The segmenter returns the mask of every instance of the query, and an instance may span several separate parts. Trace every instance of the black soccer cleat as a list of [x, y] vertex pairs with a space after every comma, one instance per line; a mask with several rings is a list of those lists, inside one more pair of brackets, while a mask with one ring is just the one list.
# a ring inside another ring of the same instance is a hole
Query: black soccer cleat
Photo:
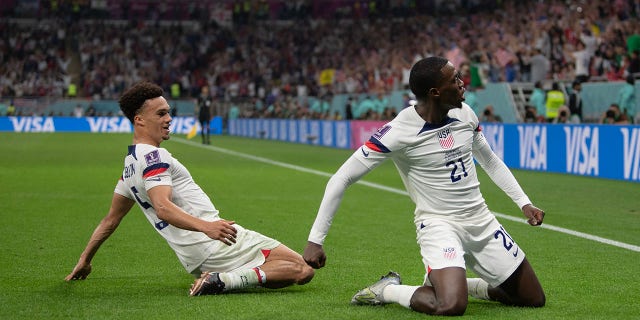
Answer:
[[189, 295], [191, 296], [210, 295], [214, 295], [222, 293], [225, 287], [225, 283], [220, 280], [219, 273], [213, 272], [203, 272], [200, 278], [196, 279], [194, 283], [190, 289]]

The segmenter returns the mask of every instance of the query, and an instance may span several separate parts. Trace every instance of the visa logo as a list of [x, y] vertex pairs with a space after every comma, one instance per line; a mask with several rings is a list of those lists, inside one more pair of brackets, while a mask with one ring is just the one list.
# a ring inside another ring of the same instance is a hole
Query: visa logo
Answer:
[[565, 126], [564, 128], [566, 139], [566, 172], [584, 175], [589, 174], [598, 175], [599, 171], [599, 129], [596, 127], [591, 127], [585, 126], [586, 127], [573, 126], [575, 127]]
[[90, 131], [94, 133], [99, 132], [109, 132], [114, 133], [121, 132], [126, 133], [131, 132], [131, 124], [129, 120], [125, 117], [86, 117], [90, 127]]
[[191, 117], [174, 117], [171, 122], [170, 129], [171, 133], [180, 134], [185, 134], [189, 133], [189, 132], [193, 126], [197, 124], [197, 122], [195, 118]]
[[55, 132], [54, 122], [52, 117], [9, 117], [12, 124], [15, 132]]
[[497, 125], [483, 124], [482, 129], [482, 133], [494, 152], [499, 158], [504, 160], [504, 125]]
[[624, 179], [636, 180], [640, 180], [639, 172], [640, 170], [640, 129], [634, 127], [631, 131], [629, 128], [620, 128], [623, 138], [623, 157]]
[[519, 134], [520, 150], [520, 155], [519, 159], [521, 168], [543, 170], [547, 170], [547, 131], [545, 126], [519, 126], [517, 127]]

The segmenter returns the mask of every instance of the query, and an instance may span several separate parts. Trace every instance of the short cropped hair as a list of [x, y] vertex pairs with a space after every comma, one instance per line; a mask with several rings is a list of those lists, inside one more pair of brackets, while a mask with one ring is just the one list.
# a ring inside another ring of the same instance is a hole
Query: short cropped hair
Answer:
[[410, 72], [409, 85], [412, 92], [418, 100], [426, 100], [429, 89], [437, 87], [442, 77], [441, 69], [448, 63], [448, 59], [441, 57], [433, 56], [421, 60], [414, 64]]
[[162, 88], [156, 84], [148, 81], [143, 81], [137, 83], [124, 93], [119, 100], [120, 108], [126, 117], [133, 123], [135, 115], [137, 114], [144, 104], [146, 100], [156, 98], [162, 96], [164, 92]]

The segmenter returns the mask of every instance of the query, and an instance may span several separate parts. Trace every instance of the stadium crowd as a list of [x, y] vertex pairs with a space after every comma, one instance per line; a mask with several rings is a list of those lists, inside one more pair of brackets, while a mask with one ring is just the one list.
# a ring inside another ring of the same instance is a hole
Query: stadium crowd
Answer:
[[400, 1], [384, 0], [362, 1], [290, 1], [257, 0], [247, 1], [203, 1], [185, 6], [175, 0], [155, 1], [103, 1], [109, 4], [100, 10], [91, 7], [91, 0], [41, 1], [36, 10], [4, 5], [0, 27], [0, 96], [8, 97], [76, 96], [97, 99], [117, 99], [125, 88], [142, 79], [148, 79], [160, 84], [175, 98], [196, 98], [204, 85], [220, 101], [247, 101], [256, 107], [242, 114], [253, 117], [272, 116], [282, 103], [288, 117], [334, 117], [330, 114], [313, 112], [302, 102], [306, 96], [329, 97], [334, 94], [369, 94], [373, 96], [407, 88], [409, 68], [420, 58], [432, 55], [445, 56], [463, 72], [465, 84], [471, 89], [481, 88], [487, 82], [588, 81], [624, 81], [627, 75], [640, 73], [640, 0], [633, 0], [465, 1]]

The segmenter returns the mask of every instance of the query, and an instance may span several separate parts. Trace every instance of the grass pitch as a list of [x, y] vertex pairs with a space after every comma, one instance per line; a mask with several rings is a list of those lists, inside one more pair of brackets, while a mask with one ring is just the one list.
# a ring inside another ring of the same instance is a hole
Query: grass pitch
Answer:
[[[0, 133], [0, 241], [3, 249], [0, 263], [0, 319], [7, 319], [212, 319], [424, 319], [422, 315], [395, 305], [380, 307], [356, 307], [348, 304], [352, 295], [391, 269], [400, 272], [406, 284], [421, 284], [423, 273], [412, 218], [413, 206], [407, 196], [361, 184], [355, 185], [348, 190], [325, 245], [328, 256], [327, 266], [318, 271], [310, 284], [277, 290], [257, 289], [242, 293], [191, 298], [186, 294], [193, 279], [183, 269], [172, 251], [147, 222], [137, 207], [125, 218], [117, 231], [102, 247], [93, 261], [93, 271], [87, 280], [68, 283], [62, 279], [71, 271], [94, 228], [105, 214], [131, 138], [129, 134], [58, 133], [54, 134]], [[515, 170], [515, 175], [534, 203], [546, 211], [545, 224], [631, 245], [629, 249], [554, 230], [530, 227], [521, 221], [498, 218], [527, 254], [547, 293], [547, 306], [541, 309], [512, 308], [471, 298], [465, 317], [477, 319], [637, 319], [640, 315], [640, 278], [636, 269], [640, 253], [633, 249], [640, 245], [640, 184], [583, 177]], [[212, 137], [213, 147], [206, 147], [178, 136], [162, 145], [190, 169], [195, 180], [210, 196], [223, 217], [273, 237], [299, 252], [303, 249], [329, 176], [350, 155], [352, 151], [223, 136]], [[522, 218], [516, 206], [479, 170], [482, 191], [491, 209], [502, 214]], [[398, 190], [404, 189], [392, 163], [387, 162], [366, 177], [366, 181]]]

